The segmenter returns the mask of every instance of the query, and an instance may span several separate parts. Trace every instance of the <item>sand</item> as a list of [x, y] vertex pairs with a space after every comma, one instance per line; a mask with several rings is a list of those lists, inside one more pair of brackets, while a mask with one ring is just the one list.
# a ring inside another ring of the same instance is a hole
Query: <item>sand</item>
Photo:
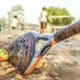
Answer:
[[[34, 71], [31, 75], [26, 78], [21, 79], [24, 80], [80, 80], [80, 39], [76, 37], [80, 37], [80, 35], [78, 35], [65, 41], [58, 44], [54, 47], [51, 48], [48, 52], [44, 58], [41, 62], [43, 62], [47, 65]], [[5, 48], [5, 49], [20, 35], [16, 35], [8, 34], [9, 35], [5, 34], [4, 35], [0, 35], [0, 48]], [[1, 80], [16, 80], [15, 77], [17, 73], [16, 72], [10, 76], [9, 74], [8, 79], [5, 75], [4, 79], [0, 79]]]

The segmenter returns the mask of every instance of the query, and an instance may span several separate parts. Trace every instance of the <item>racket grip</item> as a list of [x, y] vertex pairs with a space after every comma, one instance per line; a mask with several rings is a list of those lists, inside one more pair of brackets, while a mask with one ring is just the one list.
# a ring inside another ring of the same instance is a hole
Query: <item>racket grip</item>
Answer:
[[68, 27], [65, 28], [60, 31], [55, 33], [54, 36], [54, 40], [57, 42], [61, 41], [70, 37], [76, 34], [80, 33], [80, 20], [78, 21], [77, 22], [73, 24]]
[[44, 40], [48, 40], [48, 38], [44, 36], [45, 37], [38, 37], [38, 40], [41, 40], [39, 39]]

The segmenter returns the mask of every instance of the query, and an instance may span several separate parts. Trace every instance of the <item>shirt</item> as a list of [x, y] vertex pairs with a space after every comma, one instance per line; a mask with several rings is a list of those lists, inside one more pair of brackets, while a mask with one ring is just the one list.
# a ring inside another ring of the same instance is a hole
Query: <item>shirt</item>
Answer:
[[16, 27], [19, 22], [16, 18], [13, 18], [13, 20], [11, 24], [11, 26], [12, 26]]
[[40, 15], [40, 19], [39, 17], [40, 22], [47, 22], [47, 17], [48, 15], [46, 11], [42, 11]]

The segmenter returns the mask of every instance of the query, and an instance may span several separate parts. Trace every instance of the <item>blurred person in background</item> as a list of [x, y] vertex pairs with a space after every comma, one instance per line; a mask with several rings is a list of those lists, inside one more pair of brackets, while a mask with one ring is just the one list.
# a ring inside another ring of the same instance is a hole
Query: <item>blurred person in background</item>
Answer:
[[17, 26], [18, 28], [19, 21], [17, 16], [15, 15], [13, 18], [11, 25], [12, 33], [15, 34], [16, 32]]
[[47, 11], [45, 7], [43, 7], [41, 12], [40, 15], [39, 19], [40, 23], [40, 32], [41, 34], [45, 34], [47, 31], [47, 25], [48, 19], [48, 15]]

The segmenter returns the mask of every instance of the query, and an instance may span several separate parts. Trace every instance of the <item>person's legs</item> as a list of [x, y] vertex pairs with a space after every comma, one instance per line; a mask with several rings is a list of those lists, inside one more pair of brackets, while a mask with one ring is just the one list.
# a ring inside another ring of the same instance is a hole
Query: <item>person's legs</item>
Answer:
[[40, 32], [42, 35], [43, 31], [43, 22], [40, 22]]
[[47, 34], [47, 22], [45, 22], [45, 31]]
[[15, 37], [16, 31], [16, 27], [12, 26], [12, 35], [14, 35]]
[[46, 34], [47, 32], [47, 22], [43, 22], [43, 33]]

